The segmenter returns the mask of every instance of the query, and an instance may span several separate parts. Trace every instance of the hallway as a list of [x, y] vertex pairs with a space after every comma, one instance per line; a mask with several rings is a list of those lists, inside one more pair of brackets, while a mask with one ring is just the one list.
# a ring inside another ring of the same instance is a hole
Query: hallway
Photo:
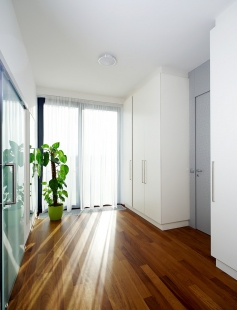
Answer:
[[188, 227], [165, 231], [161, 231], [127, 209], [126, 211], [107, 211], [95, 213], [86, 213], [79, 216], [69, 216], [63, 217], [62, 221], [50, 222], [49, 219], [37, 220], [28, 240], [21, 268], [13, 290], [9, 304], [9, 310], [66, 309], [140, 309], [237, 309], [237, 282], [233, 279], [215, 267], [215, 260], [209, 255], [210, 249], [210, 236]]

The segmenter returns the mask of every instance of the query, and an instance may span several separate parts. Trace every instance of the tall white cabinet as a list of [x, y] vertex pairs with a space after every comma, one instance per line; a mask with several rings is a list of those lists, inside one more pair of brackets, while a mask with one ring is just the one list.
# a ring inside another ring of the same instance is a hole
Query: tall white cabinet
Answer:
[[123, 190], [124, 202], [128, 207], [132, 207], [133, 204], [132, 199], [132, 188], [133, 176], [133, 172], [132, 165], [133, 167], [132, 154], [132, 111], [133, 99], [131, 95], [124, 103], [123, 108]]
[[216, 26], [211, 32], [211, 97], [211, 154], [213, 170], [212, 171], [212, 192], [211, 215], [211, 253], [216, 259], [216, 265], [221, 269], [236, 279], [237, 279], [237, 180], [237, 81], [237, 43], [236, 39], [237, 27], [237, 2], [236, 2], [216, 20]]
[[133, 206], [132, 210], [163, 230], [183, 226], [187, 226], [189, 222], [189, 161], [189, 107], [188, 78], [165, 72], [161, 70], [133, 95], [133, 124], [132, 128], [133, 178], [132, 194], [133, 196]]
[[156, 77], [151, 80], [143, 87], [136, 92], [133, 97], [133, 174], [134, 178], [133, 183], [133, 207], [141, 213], [158, 222], [161, 222], [161, 210], [157, 206], [161, 204], [160, 189], [160, 126], [159, 122], [160, 114], [160, 73]]

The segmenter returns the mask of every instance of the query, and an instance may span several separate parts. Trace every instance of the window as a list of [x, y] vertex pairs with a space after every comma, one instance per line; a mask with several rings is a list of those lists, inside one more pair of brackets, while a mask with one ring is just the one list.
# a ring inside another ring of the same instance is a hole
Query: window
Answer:
[[[60, 148], [64, 151], [68, 158], [68, 165], [70, 170], [66, 180], [69, 197], [66, 202], [67, 208], [70, 211], [72, 207], [81, 208], [108, 205], [112, 205], [116, 206], [120, 196], [120, 130], [121, 108], [110, 106], [76, 101], [66, 98], [50, 97], [46, 99], [44, 107], [44, 143], [51, 144], [55, 142], [60, 142]], [[51, 179], [50, 167], [46, 167], [43, 172], [43, 180], [47, 181]], [[43, 210], [47, 209], [47, 205], [43, 201]]]

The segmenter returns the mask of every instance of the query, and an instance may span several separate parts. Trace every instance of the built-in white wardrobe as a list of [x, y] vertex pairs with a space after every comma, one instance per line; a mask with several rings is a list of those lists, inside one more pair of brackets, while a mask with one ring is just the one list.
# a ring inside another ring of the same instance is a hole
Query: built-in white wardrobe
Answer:
[[125, 102], [123, 108], [123, 162], [123, 183], [124, 195], [126, 202], [127, 207], [132, 207], [133, 203], [132, 202], [132, 179], [133, 181], [132, 174], [132, 121], [132, 109], [133, 101], [132, 103], [133, 98], [129, 97]]
[[157, 74], [136, 91], [133, 96], [127, 99], [124, 104], [124, 191], [125, 205], [158, 227], [163, 230], [188, 225], [190, 211], [189, 194], [189, 97], [188, 78], [185, 76], [181, 76], [176, 73], [166, 72], [160, 68]]
[[237, 2], [236, 2], [216, 20], [216, 26], [211, 32], [210, 56], [211, 72], [211, 149], [212, 171], [212, 191], [211, 214], [211, 253], [216, 259], [216, 265], [221, 269], [236, 279], [237, 279], [237, 42], [236, 38], [237, 28]]

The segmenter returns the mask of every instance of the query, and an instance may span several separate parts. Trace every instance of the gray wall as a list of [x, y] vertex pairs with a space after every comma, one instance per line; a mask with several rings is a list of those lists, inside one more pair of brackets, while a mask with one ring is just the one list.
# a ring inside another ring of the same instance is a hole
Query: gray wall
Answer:
[[[210, 59], [204, 63], [190, 72], [189, 73], [189, 89], [190, 111], [190, 169], [195, 169], [195, 103], [196, 97], [206, 92], [210, 91]], [[195, 173], [190, 173], [190, 226], [196, 229], [195, 208]]]

